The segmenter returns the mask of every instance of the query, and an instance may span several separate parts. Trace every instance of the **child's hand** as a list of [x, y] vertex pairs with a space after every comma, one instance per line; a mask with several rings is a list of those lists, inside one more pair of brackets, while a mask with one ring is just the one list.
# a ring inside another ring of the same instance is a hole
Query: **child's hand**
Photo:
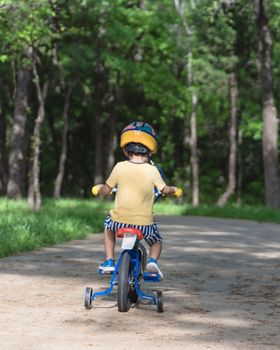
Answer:
[[183, 194], [183, 190], [179, 188], [178, 187], [174, 194], [174, 196], [179, 197], [181, 197]]
[[171, 196], [181, 197], [183, 193], [182, 189], [180, 189], [174, 186], [167, 186], [167, 185], [160, 191], [164, 194], [162, 195]]
[[98, 184], [98, 185], [93, 186], [91, 191], [94, 196], [97, 196], [99, 193], [100, 188], [104, 186], [102, 184]]

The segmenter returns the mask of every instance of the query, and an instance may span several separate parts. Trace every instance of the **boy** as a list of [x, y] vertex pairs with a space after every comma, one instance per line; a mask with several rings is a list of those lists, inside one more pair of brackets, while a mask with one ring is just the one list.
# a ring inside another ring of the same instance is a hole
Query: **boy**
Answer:
[[149, 124], [141, 122], [133, 122], [126, 127], [122, 132], [120, 145], [128, 160], [116, 164], [105, 184], [95, 185], [92, 190], [93, 194], [108, 195], [114, 187], [117, 187], [114, 210], [113, 208], [105, 221], [104, 241], [106, 260], [98, 267], [105, 272], [110, 272], [114, 271], [114, 260], [115, 234], [118, 229], [124, 227], [131, 227], [140, 229], [143, 232], [145, 241], [150, 245], [150, 257], [147, 263], [146, 270], [153, 273], [158, 273], [163, 280], [163, 275], [157, 262], [160, 256], [162, 248], [162, 239], [158, 231], [157, 226], [153, 219], [154, 186], [165, 195], [181, 195], [182, 191], [173, 186], [167, 186], [160, 174], [157, 168], [149, 163], [151, 155], [156, 153], [158, 147], [157, 138], [154, 130]]

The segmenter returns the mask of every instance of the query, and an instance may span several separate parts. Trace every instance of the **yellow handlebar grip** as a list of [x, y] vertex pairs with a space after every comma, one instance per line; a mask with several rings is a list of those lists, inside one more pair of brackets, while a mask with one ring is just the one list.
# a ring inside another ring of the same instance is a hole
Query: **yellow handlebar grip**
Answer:
[[101, 185], [97, 185], [93, 186], [91, 191], [94, 196], [97, 196], [99, 192], [100, 186]]
[[183, 190], [179, 188], [178, 188], [176, 192], [173, 194], [177, 197], [181, 197], [183, 194]]

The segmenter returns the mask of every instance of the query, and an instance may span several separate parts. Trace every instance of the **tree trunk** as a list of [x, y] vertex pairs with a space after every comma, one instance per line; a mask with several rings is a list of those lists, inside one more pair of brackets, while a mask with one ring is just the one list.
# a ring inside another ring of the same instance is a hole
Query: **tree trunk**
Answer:
[[31, 70], [26, 67], [20, 69], [17, 74], [15, 96], [14, 115], [11, 142], [11, 146], [9, 156], [9, 176], [7, 188], [7, 197], [15, 199], [23, 197], [25, 188], [25, 181], [27, 165], [26, 147], [27, 143], [26, 136], [27, 138], [27, 130], [28, 106], [28, 89], [31, 78]]
[[35, 121], [33, 137], [33, 145], [32, 164], [30, 174], [30, 178], [28, 196], [28, 204], [30, 209], [37, 210], [41, 208], [42, 201], [41, 197], [40, 184], [40, 164], [39, 160], [40, 156], [41, 136], [41, 130], [42, 126], [45, 116], [45, 102], [48, 90], [49, 83], [49, 79], [48, 77], [42, 89], [40, 85], [40, 81], [35, 60], [33, 60], [33, 70], [34, 80], [36, 88], [39, 106], [37, 116]]
[[54, 191], [54, 197], [56, 198], [60, 198], [65, 169], [65, 165], [67, 157], [67, 146], [68, 130], [69, 126], [68, 119], [68, 115], [70, 100], [71, 95], [73, 87], [72, 84], [68, 89], [65, 98], [63, 113], [62, 118], [63, 116], [63, 124], [62, 143], [62, 147], [59, 161], [58, 172], [57, 176], [55, 180]]
[[97, 113], [95, 116], [95, 167], [94, 180], [94, 184], [98, 184], [103, 183], [103, 145], [102, 126], [101, 113]]
[[[192, 54], [192, 49], [191, 42], [193, 33], [190, 27], [189, 27], [185, 13], [185, 2], [178, 0], [174, 0], [174, 4], [177, 11], [182, 21], [186, 35], [190, 38], [188, 57], [188, 87], [190, 88], [192, 97], [191, 98], [191, 104], [192, 108], [190, 122], [190, 143], [191, 159], [192, 187], [192, 203], [195, 207], [199, 205], [199, 164], [197, 148], [197, 116], [196, 112], [197, 108], [198, 98], [193, 85], [194, 80], [193, 75], [193, 70], [192, 63], [193, 59]], [[194, 9], [195, 5], [194, 2], [191, 2], [191, 5]]]
[[236, 186], [236, 170], [237, 148], [237, 104], [238, 88], [237, 84], [236, 73], [234, 72], [230, 74], [229, 82], [230, 88], [230, 101], [231, 109], [230, 113], [229, 134], [229, 141], [230, 145], [229, 156], [228, 179], [228, 185], [226, 190], [220, 197], [218, 201], [217, 205], [222, 207], [227, 203], [229, 199], [233, 194], [235, 190]]
[[103, 177], [103, 146], [102, 123], [102, 110], [103, 112], [102, 104], [103, 96], [104, 98], [103, 91], [102, 81], [103, 77], [103, 67], [100, 61], [100, 55], [101, 45], [99, 42], [97, 49], [98, 55], [97, 53], [98, 58], [95, 70], [95, 82], [96, 80], [95, 89], [94, 103], [95, 107], [95, 128], [94, 132], [95, 136], [95, 163], [94, 180], [94, 184], [98, 184], [103, 183], [104, 178]]
[[277, 111], [274, 100], [272, 76], [271, 57], [272, 43], [271, 34], [269, 29], [265, 6], [266, 4], [265, 0], [256, 0], [257, 19], [257, 23], [259, 34], [259, 49], [260, 71], [260, 79], [262, 98], [262, 103], [263, 121], [264, 125], [262, 141], [263, 147], [264, 173], [265, 183], [265, 195], [266, 205], [272, 208], [280, 208], [280, 183], [278, 157], [278, 124]]
[[117, 147], [117, 143], [116, 124], [116, 119], [115, 115], [112, 115], [111, 119], [110, 117], [110, 125], [111, 123], [110, 132], [110, 137], [108, 145], [108, 157], [106, 169], [106, 177], [109, 176], [115, 164], [115, 152]]
[[197, 96], [193, 88], [193, 81], [192, 58], [192, 54], [193, 53], [189, 52], [188, 57], [188, 84], [192, 91], [192, 109], [190, 121], [190, 140], [191, 162], [192, 184], [192, 206], [199, 206], [199, 167], [197, 147], [197, 116], [196, 112], [198, 100]]
[[197, 97], [195, 93], [192, 93], [192, 105], [191, 122], [190, 120], [191, 128], [190, 143], [191, 151], [191, 155], [192, 189], [192, 205], [197, 206], [199, 205], [199, 167], [197, 151], [197, 117], [196, 113], [197, 103]]
[[59, 157], [60, 149], [58, 143], [58, 137], [55, 129], [54, 120], [52, 113], [51, 112], [46, 116], [47, 118], [48, 124], [52, 141], [52, 145], [53, 159], [54, 159], [57, 166], [58, 166], [59, 162]]
[[8, 170], [7, 162], [6, 143], [6, 127], [5, 118], [2, 112], [2, 102], [0, 97], [0, 195], [5, 195], [7, 186], [8, 176], [7, 170]]
[[109, 176], [115, 164], [115, 153], [117, 146], [116, 120], [116, 115], [115, 108], [119, 100], [120, 94], [120, 74], [121, 73], [117, 72], [117, 77], [114, 89], [113, 90], [110, 100], [110, 117], [109, 121], [110, 125], [110, 130], [108, 148], [108, 158], [106, 166], [106, 174], [105, 172], [106, 177]]
[[238, 143], [237, 162], [238, 173], [237, 176], [237, 203], [240, 207], [242, 204], [242, 191], [243, 173], [243, 167], [242, 152], [243, 134], [241, 128], [238, 132]]

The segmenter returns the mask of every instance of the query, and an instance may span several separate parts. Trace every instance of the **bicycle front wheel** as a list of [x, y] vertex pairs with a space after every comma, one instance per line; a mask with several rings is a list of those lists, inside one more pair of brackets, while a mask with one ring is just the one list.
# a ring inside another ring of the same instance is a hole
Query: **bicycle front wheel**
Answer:
[[125, 252], [122, 257], [119, 269], [118, 278], [118, 310], [121, 312], [127, 312], [130, 308], [131, 305], [130, 294], [131, 270], [130, 267], [131, 258], [128, 252]]

